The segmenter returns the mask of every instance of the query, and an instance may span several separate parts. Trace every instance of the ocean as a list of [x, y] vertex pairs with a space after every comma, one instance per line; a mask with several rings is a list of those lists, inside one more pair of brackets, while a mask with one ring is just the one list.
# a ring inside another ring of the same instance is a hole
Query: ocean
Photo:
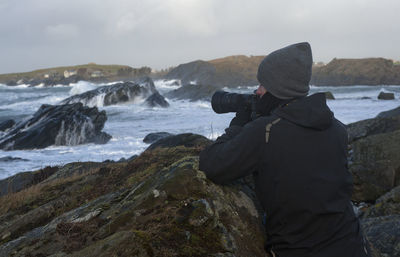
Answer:
[[[103, 130], [113, 137], [106, 145], [87, 144], [76, 146], [53, 146], [43, 149], [8, 151], [0, 151], [0, 159], [7, 156], [25, 159], [18, 161], [0, 161], [0, 180], [23, 171], [31, 171], [50, 166], [61, 165], [72, 162], [87, 161], [101, 162], [108, 160], [117, 161], [122, 158], [128, 158], [145, 150], [149, 145], [142, 141], [147, 134], [155, 132], [168, 132], [173, 134], [186, 133], [194, 133], [203, 135], [211, 139], [215, 139], [224, 132], [234, 114], [217, 114], [213, 112], [210, 102], [167, 99], [171, 106], [167, 108], [152, 108], [142, 105], [143, 99], [126, 104], [103, 107], [99, 98], [93, 100], [90, 105], [106, 111], [108, 119]], [[334, 113], [336, 118], [346, 124], [361, 120], [375, 117], [378, 113], [398, 107], [400, 103], [400, 86], [361, 86], [329, 87], [317, 87], [311, 86], [310, 94], [317, 92], [330, 91], [335, 96], [336, 100], [328, 100], [328, 104]], [[42, 87], [30, 87], [22, 85], [12, 87], [0, 84], [0, 122], [9, 119], [21, 121], [30, 117], [43, 104], [57, 104], [67, 97], [106, 85], [82, 81], [68, 86]], [[172, 81], [155, 80], [155, 84], [158, 91], [162, 94], [179, 87]], [[380, 91], [395, 93], [395, 100], [378, 100], [377, 97]], [[251, 93], [256, 87], [236, 89], [233, 92]]]

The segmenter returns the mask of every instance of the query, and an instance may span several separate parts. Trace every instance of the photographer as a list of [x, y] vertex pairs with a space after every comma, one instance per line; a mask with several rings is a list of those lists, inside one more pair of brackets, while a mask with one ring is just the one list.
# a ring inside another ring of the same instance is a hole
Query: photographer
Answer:
[[336, 119], [326, 103], [325, 95], [321, 93], [308, 96], [311, 75], [312, 59], [311, 49], [309, 43], [299, 43], [271, 52], [259, 65], [257, 77], [260, 84], [255, 94], [260, 98], [255, 106], [259, 117], [252, 120], [251, 110], [239, 101], [238, 111], [224, 134], [200, 154], [200, 169], [206, 173], [207, 177], [216, 183], [225, 183], [250, 174], [254, 176], [256, 194], [266, 214], [266, 228], [267, 236], [266, 249], [270, 256], [289, 257], [364, 257], [369, 256], [360, 228], [359, 221], [355, 215], [350, 201], [352, 190], [352, 179], [347, 167], [347, 134], [345, 126]]

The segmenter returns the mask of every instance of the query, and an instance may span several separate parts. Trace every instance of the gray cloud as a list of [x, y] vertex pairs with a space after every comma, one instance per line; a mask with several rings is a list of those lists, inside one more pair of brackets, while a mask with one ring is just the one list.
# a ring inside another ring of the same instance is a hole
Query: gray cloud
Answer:
[[90, 0], [0, 0], [0, 73], [27, 71], [40, 68], [64, 65], [72, 65], [92, 62], [108, 64], [124, 64], [136, 67], [146, 65], [158, 69], [198, 59], [206, 60], [235, 54], [262, 55], [289, 44], [301, 41], [309, 41], [313, 48], [314, 60], [327, 62], [335, 57], [344, 58], [381, 57], [400, 59], [398, 48], [400, 37], [398, 32], [400, 0], [283, 0], [279, 1], [267, 0], [107, 0], [100, 1]]

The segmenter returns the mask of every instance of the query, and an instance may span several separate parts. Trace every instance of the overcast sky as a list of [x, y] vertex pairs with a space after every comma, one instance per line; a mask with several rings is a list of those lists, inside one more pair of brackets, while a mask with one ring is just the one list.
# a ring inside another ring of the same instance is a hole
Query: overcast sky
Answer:
[[342, 58], [382, 57], [400, 60], [400, 0], [0, 0], [0, 73], [27, 71], [42, 68], [58, 66], [83, 64], [93, 62], [100, 64], [122, 64], [134, 67], [147, 66], [157, 69], [169, 67], [199, 59], [206, 60], [238, 54], [251, 55], [265, 55], [274, 50], [293, 43], [307, 41], [311, 44], [315, 61], [329, 62], [333, 57]]

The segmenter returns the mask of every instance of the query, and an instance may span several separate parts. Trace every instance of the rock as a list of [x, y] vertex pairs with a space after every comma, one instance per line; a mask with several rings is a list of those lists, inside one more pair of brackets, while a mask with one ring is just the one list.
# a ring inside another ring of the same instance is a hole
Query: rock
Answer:
[[216, 68], [210, 63], [204, 61], [198, 60], [199, 61], [194, 61], [186, 64], [182, 64], [171, 70], [164, 78], [168, 80], [176, 79], [180, 80], [182, 84], [198, 83], [202, 83], [206, 81], [208, 82], [214, 78], [216, 72]]
[[254, 86], [258, 84], [256, 77], [259, 64], [265, 56], [254, 56], [234, 55], [205, 62], [200, 60], [180, 65], [172, 70], [163, 78], [168, 79], [174, 79], [181, 80], [182, 84], [214, 85], [220, 89], [224, 87], [243, 87]]
[[325, 92], [326, 99], [330, 100], [334, 100], [335, 98], [332, 92], [326, 91], [328, 92]]
[[363, 218], [367, 218], [383, 216], [394, 215], [400, 215], [400, 186], [397, 186], [389, 192], [382, 196], [377, 199], [374, 205], [373, 205], [366, 210], [363, 215]]
[[383, 100], [391, 100], [395, 99], [394, 94], [395, 93], [390, 93], [380, 92], [379, 96], [378, 94], [378, 99]]
[[84, 107], [80, 102], [75, 104], [57, 105], [42, 105], [36, 113], [29, 120], [20, 123], [2, 137], [0, 139], [0, 149], [7, 150], [16, 150], [40, 148], [44, 148], [53, 145], [75, 145], [89, 143], [105, 143], [112, 137], [106, 133], [101, 131], [107, 118], [105, 111], [99, 112], [97, 108]]
[[313, 66], [312, 75], [310, 83], [311, 85], [322, 86], [338, 86], [361, 85], [400, 85], [400, 66], [394, 64], [392, 60], [381, 58], [348, 59], [339, 59], [335, 58], [326, 65], [320, 66]]
[[158, 132], [154, 133], [149, 133], [148, 136], [147, 134], [143, 140], [144, 143], [149, 143], [147, 144], [153, 143], [158, 140], [169, 136], [172, 136], [173, 134], [166, 132]]
[[352, 147], [353, 151], [352, 156], [352, 162], [349, 170], [353, 175], [354, 185], [353, 200], [361, 202], [362, 201], [374, 201], [379, 197], [389, 191], [396, 186], [400, 184], [400, 145], [397, 143], [400, 142], [400, 130], [381, 134], [372, 135], [358, 140], [352, 143]]
[[141, 97], [145, 98], [157, 92], [154, 85], [153, 81], [149, 78], [143, 79], [137, 82], [129, 82], [117, 83], [112, 85], [99, 87], [99, 88], [92, 90], [86, 92], [81, 94], [72, 96], [62, 101], [61, 104], [67, 104], [80, 102], [88, 106], [106, 106], [133, 101], [137, 98]]
[[46, 167], [46, 168], [33, 172], [25, 172], [19, 173], [15, 175], [2, 180], [0, 180], [0, 196], [2, 196], [10, 193], [14, 193], [22, 190], [28, 187], [38, 183], [46, 179], [55, 173], [59, 169], [56, 167]]
[[376, 117], [379, 118], [388, 118], [393, 117], [400, 116], [400, 107], [397, 107], [397, 108], [390, 110], [379, 113]]
[[192, 147], [203, 147], [212, 143], [212, 141], [203, 136], [195, 134], [189, 133], [183, 133], [185, 134], [181, 134], [169, 136], [158, 140], [147, 148], [146, 151], [151, 150], [153, 150], [157, 148], [166, 148], [179, 146]]
[[97, 169], [91, 169], [80, 175], [49, 181], [45, 180], [31, 193], [29, 201], [23, 202], [15, 194], [13, 203], [6, 204], [0, 197], [0, 256], [167, 256], [265, 256], [263, 226], [252, 202], [238, 187], [228, 186], [219, 186], [206, 179], [205, 174], [198, 170], [198, 155], [200, 148], [188, 148], [180, 146], [173, 148], [159, 148], [153, 151], [146, 151], [129, 163], [112, 163]]
[[400, 116], [396, 117], [382, 117], [364, 120], [346, 125], [349, 136], [349, 141], [352, 142], [359, 139], [372, 135], [385, 133], [394, 131], [400, 129]]
[[149, 106], [150, 107], [155, 107], [159, 106], [160, 107], [164, 107], [164, 108], [169, 106], [169, 103], [165, 100], [166, 99], [162, 96], [157, 92], [154, 93], [146, 99], [145, 104]]
[[186, 99], [192, 101], [196, 101], [200, 100], [211, 101], [212, 96], [218, 89], [218, 87], [209, 85], [200, 85], [188, 84], [176, 89], [169, 92], [165, 95], [167, 98], [178, 99]]
[[17, 157], [7, 156], [3, 157], [1, 157], [0, 160], [0, 162], [5, 162], [20, 161], [29, 161], [29, 160]]
[[390, 216], [385, 216], [373, 218], [367, 218], [362, 220], [361, 223], [364, 233], [369, 241], [380, 254], [380, 256], [384, 257], [395, 256], [400, 256], [400, 215], [388, 215]]
[[15, 121], [11, 119], [10, 120], [6, 120], [2, 122], [0, 122], [0, 131], [7, 131], [5, 130], [9, 129], [15, 125]]

